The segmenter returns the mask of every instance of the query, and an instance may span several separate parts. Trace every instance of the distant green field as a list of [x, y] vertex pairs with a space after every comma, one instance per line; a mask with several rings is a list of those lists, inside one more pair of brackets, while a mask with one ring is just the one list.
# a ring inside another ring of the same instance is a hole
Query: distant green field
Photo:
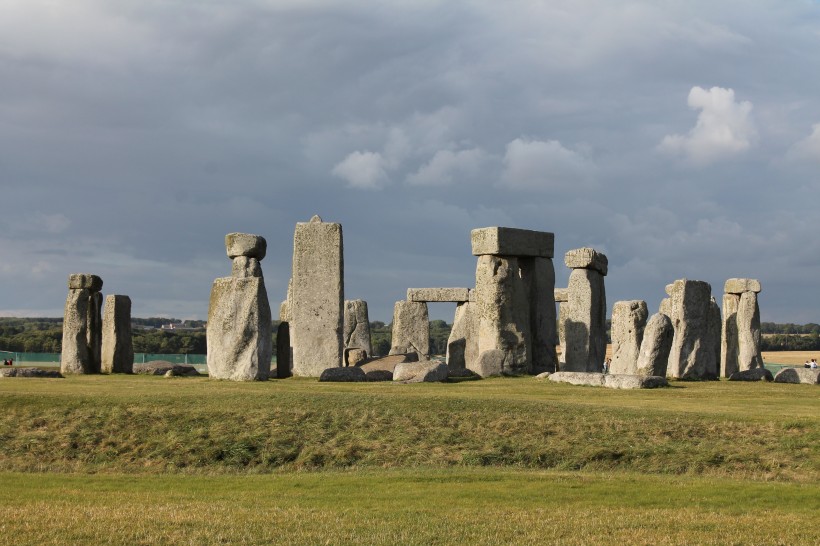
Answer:
[[332, 384], [300, 379], [235, 384], [198, 378], [127, 376], [81, 376], [47, 380], [0, 379], [0, 502], [11, 511], [0, 523], [0, 544], [112, 543], [116, 544], [317, 543], [441, 544], [474, 543], [816, 544], [820, 540], [813, 515], [820, 507], [820, 391], [813, 385], [676, 381], [671, 389], [622, 391], [555, 384], [527, 378], [506, 378], [445, 384]]

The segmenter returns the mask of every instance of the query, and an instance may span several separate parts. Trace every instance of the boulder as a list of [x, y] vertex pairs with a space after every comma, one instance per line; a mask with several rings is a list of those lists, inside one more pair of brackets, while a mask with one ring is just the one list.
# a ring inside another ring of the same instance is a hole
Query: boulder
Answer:
[[715, 361], [717, 353], [715, 342], [710, 284], [703, 281], [682, 279], [675, 281], [672, 291], [670, 317], [674, 327], [674, 336], [666, 373], [674, 378], [691, 379], [702, 379], [715, 378], [718, 365]]
[[763, 367], [763, 362], [761, 350], [761, 332], [760, 313], [757, 300], [757, 293], [749, 291], [740, 295], [736, 317], [737, 325], [738, 367], [739, 371]]
[[260, 261], [266, 256], [266, 241], [264, 237], [257, 235], [242, 233], [230, 233], [225, 236], [225, 244], [228, 257], [232, 259], [242, 256], [254, 258]]
[[133, 364], [133, 373], [147, 375], [165, 375], [170, 371], [176, 376], [196, 376], [201, 375], [193, 366], [185, 364], [175, 364], [168, 361], [157, 360], [144, 363]]
[[774, 377], [774, 382], [783, 383], [820, 384], [820, 368], [810, 369], [812, 368], [782, 368]]
[[418, 361], [420, 362], [404, 363], [397, 364], [393, 373], [393, 380], [410, 383], [421, 382], [441, 382], [446, 380], [448, 376], [448, 369], [446, 364], [436, 361]]
[[540, 380], [544, 380], [549, 378], [551, 374], [550, 372], [544, 372], [537, 374], [535, 377], [535, 379]]
[[746, 370], [733, 372], [728, 379], [730, 381], [766, 381], [770, 382], [774, 380], [774, 378], [771, 372], [765, 368], [755, 368]]
[[368, 381], [364, 371], [359, 367], [334, 367], [325, 369], [320, 375], [319, 380], [321, 382], [361, 382]]
[[13, 368], [9, 369], [0, 369], [0, 377], [15, 377], [38, 378], [61, 378], [65, 377], [57, 370], [45, 370], [37, 368]]
[[518, 259], [521, 279], [524, 286], [525, 297], [529, 305], [530, 332], [529, 349], [530, 358], [527, 373], [556, 372], [557, 364], [556, 347], [557, 343], [556, 316], [556, 308], [554, 300], [555, 280], [555, 274], [552, 259], [540, 257], [525, 257]]
[[548, 379], [555, 382], [567, 383], [575, 385], [605, 387], [615, 389], [641, 389], [654, 388], [668, 386], [666, 378], [655, 376], [644, 376], [625, 374], [610, 374], [579, 372], [557, 372], [550, 375]]

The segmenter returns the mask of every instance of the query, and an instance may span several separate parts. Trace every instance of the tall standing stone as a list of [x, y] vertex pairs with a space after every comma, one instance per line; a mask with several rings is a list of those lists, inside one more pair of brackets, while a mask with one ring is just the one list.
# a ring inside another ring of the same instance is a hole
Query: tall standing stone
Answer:
[[343, 361], [344, 274], [342, 225], [335, 223], [323, 222], [320, 217], [314, 216], [308, 223], [297, 223], [294, 236], [293, 265], [293, 291], [290, 307], [290, 336], [293, 352], [292, 373], [297, 376], [319, 377], [326, 368], [342, 367]]
[[[270, 372], [272, 345], [272, 325], [270, 308], [261, 268], [258, 264], [265, 256], [266, 242], [263, 237], [251, 234], [233, 233], [226, 236], [225, 241], [228, 256], [232, 261], [232, 277], [216, 278], [213, 284], [210, 297], [207, 328], [207, 361], [209, 376], [215, 379], [226, 379], [238, 381], [266, 380]], [[253, 258], [257, 263], [248, 269], [249, 258]]]
[[614, 302], [611, 325], [611, 334], [613, 349], [613, 354], [610, 372], [614, 374], [636, 374], [641, 345], [648, 316], [646, 301], [638, 300]]
[[763, 367], [762, 354], [760, 348], [761, 326], [757, 294], [761, 291], [760, 282], [755, 279], [733, 278], [727, 280], [724, 286], [722, 331], [723, 331], [720, 360], [721, 364], [721, 376], [730, 377], [733, 373]]
[[723, 312], [721, 342], [721, 357], [720, 362], [721, 376], [727, 378], [739, 371], [738, 364], [738, 337], [737, 312], [740, 300], [740, 295], [736, 294], [723, 294]]
[[764, 367], [760, 347], [761, 332], [760, 315], [756, 292], [749, 291], [743, 293], [740, 297], [737, 313], [738, 351], [738, 369], [742, 371]]
[[70, 274], [68, 281], [69, 292], [67, 297], [64, 316], [61, 364], [61, 373], [100, 373], [100, 367], [102, 332], [102, 322], [100, 314], [102, 298], [100, 291], [103, 285], [102, 279], [94, 274]]
[[648, 320], [645, 328], [635, 372], [637, 375], [666, 377], [667, 373], [667, 366], [673, 340], [674, 330], [671, 320], [668, 316], [662, 313], [657, 313]]
[[554, 289], [554, 297], [555, 301], [558, 305], [557, 318], [557, 329], [558, 343], [561, 348], [561, 352], [557, 359], [558, 363], [558, 369], [561, 370], [565, 369], [566, 343], [566, 338], [564, 326], [564, 318], [566, 315], [566, 304], [568, 300], [567, 288]]
[[472, 369], [478, 356], [478, 338], [477, 327], [474, 315], [474, 306], [472, 302], [467, 301], [457, 304], [453, 324], [447, 345], [446, 361], [450, 370], [457, 370]]
[[132, 373], [134, 357], [131, 323], [131, 301], [129, 297], [124, 295], [107, 295], [105, 303], [105, 309], [102, 324], [102, 359], [101, 370], [106, 373]]
[[530, 362], [529, 373], [555, 372], [557, 368], [556, 340], [556, 313], [554, 296], [555, 274], [551, 258], [535, 257], [530, 258], [520, 257], [519, 264], [522, 279], [525, 285], [525, 291], [529, 304], [531, 345]]
[[427, 304], [423, 302], [397, 301], [394, 307], [390, 355], [416, 353], [419, 360], [427, 360], [429, 356], [429, 317]]
[[103, 296], [101, 292], [91, 292], [89, 299], [88, 314], [87, 343], [91, 368], [91, 373], [100, 373], [102, 369], [101, 365], [102, 359], [102, 316]]
[[712, 379], [718, 379], [720, 375], [722, 322], [721, 317], [721, 311], [715, 297], [713, 295], [710, 299], [709, 318], [709, 334], [710, 340], [709, 342], [714, 354], [714, 358], [710, 361], [705, 373], [705, 378]]
[[372, 356], [371, 337], [367, 302], [358, 298], [357, 300], [346, 300], [344, 310], [344, 348], [349, 349], [356, 348], [364, 350], [368, 356]]
[[667, 369], [667, 374], [674, 378], [701, 379], [710, 377], [710, 371], [718, 368], [715, 362], [714, 338], [710, 333], [711, 315], [711, 287], [708, 282], [684, 279], [675, 281], [670, 298], [674, 336]]
[[605, 255], [590, 248], [582, 248], [567, 252], [565, 256], [565, 264], [572, 269], [568, 284], [568, 300], [566, 306], [566, 314], [562, 317], [565, 339], [563, 371], [590, 372], [601, 372], [606, 352], [606, 302], [604, 278], [608, 270], [608, 261]]

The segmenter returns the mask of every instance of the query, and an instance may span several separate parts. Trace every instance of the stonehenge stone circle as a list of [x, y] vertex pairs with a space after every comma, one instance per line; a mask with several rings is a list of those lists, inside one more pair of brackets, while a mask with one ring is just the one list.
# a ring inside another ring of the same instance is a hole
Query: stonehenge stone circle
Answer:
[[270, 307], [261, 269], [258, 276], [247, 276], [245, 267], [235, 267], [236, 262], [247, 263], [245, 258], [264, 259], [266, 244], [264, 238], [256, 235], [233, 233], [226, 236], [225, 241], [228, 255], [232, 260], [232, 276], [215, 279], [211, 291], [206, 334], [208, 371], [211, 378], [239, 381], [266, 380], [270, 372], [272, 345], [271, 332], [272, 324]]
[[703, 281], [682, 279], [674, 282], [669, 304], [674, 332], [673, 341], [666, 373], [673, 378], [692, 379], [716, 379], [714, 371], [717, 370], [715, 344], [717, 340], [712, 333], [711, 288], [710, 284]]
[[635, 373], [644, 376], [656, 376], [665, 377], [667, 373], [667, 365], [674, 335], [674, 329], [670, 318], [662, 313], [656, 313], [647, 321], [642, 340]]
[[[601, 372], [606, 352], [606, 301], [603, 272], [607, 270], [607, 257], [591, 248], [582, 248], [567, 252], [564, 263], [572, 269], [567, 287], [568, 300], [562, 307], [562, 323], [564, 339], [562, 371], [591, 372]], [[584, 265], [589, 267], [574, 268], [573, 265]]]
[[101, 370], [106, 373], [132, 373], [134, 357], [131, 323], [131, 301], [129, 297], [124, 295], [108, 295], [106, 299], [102, 324], [102, 353]]
[[342, 226], [338, 223], [324, 222], [319, 216], [313, 216], [309, 222], [296, 224], [294, 236], [292, 283], [292, 295], [289, 303], [290, 325], [290, 337], [293, 358], [292, 371], [294, 376], [319, 377], [325, 369], [343, 366], [344, 288], [343, 240]]
[[419, 360], [426, 360], [429, 356], [429, 318], [427, 304], [423, 302], [397, 301], [394, 307], [391, 347], [389, 355], [416, 353]]
[[628, 301], [619, 301], [614, 303], [611, 324], [611, 333], [613, 352], [610, 373], [615, 374], [636, 374], [641, 345], [648, 316], [648, 309], [645, 301], [639, 300], [632, 300]]
[[99, 373], [101, 369], [102, 322], [101, 314], [102, 298], [100, 291], [103, 285], [102, 279], [95, 275], [83, 273], [69, 275], [68, 284], [69, 290], [65, 306], [63, 326], [61, 363], [61, 374], [72, 373], [82, 374]]
[[367, 356], [372, 356], [371, 336], [367, 302], [358, 298], [357, 300], [346, 300], [344, 303], [344, 332], [343, 337], [345, 350], [357, 348], [365, 351]]
[[727, 280], [724, 286], [722, 329], [720, 360], [720, 374], [724, 377], [731, 377], [735, 372], [764, 367], [760, 347], [761, 333], [760, 314], [757, 295], [761, 290], [760, 281], [753, 279], [732, 278]]

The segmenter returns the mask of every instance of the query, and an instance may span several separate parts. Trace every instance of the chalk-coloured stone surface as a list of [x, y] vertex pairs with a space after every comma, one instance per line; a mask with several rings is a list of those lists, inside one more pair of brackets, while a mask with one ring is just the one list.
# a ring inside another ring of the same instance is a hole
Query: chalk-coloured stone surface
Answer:
[[504, 227], [488, 227], [471, 230], [471, 238], [472, 254], [476, 256], [488, 255], [526, 257], [537, 257], [552, 258], [554, 254], [554, 233]]
[[672, 314], [671, 318], [674, 328], [674, 336], [667, 369], [667, 374], [675, 378], [694, 379], [715, 378], [710, 375], [710, 370], [717, 370], [714, 336], [710, 335], [711, 309], [711, 287], [708, 282], [684, 279], [675, 281], [671, 300]]
[[[478, 340], [479, 360], [484, 352], [498, 349], [505, 354], [501, 373], [513, 375], [528, 373], [530, 365], [530, 318], [528, 296], [525, 284], [520, 277], [518, 258], [512, 257], [481, 255], [477, 260], [474, 310], [478, 324]], [[471, 371], [483, 376], [478, 368]]]
[[757, 381], [766, 381], [770, 382], [774, 380], [772, 373], [765, 368], [755, 368], [742, 371], [737, 371], [731, 374], [731, 376], [727, 379], [730, 381], [748, 381], [752, 382]]
[[738, 367], [740, 371], [763, 367], [763, 361], [760, 347], [761, 333], [760, 315], [756, 292], [749, 291], [742, 294], [739, 300], [737, 312], [738, 358]]
[[565, 319], [567, 312], [567, 302], [560, 302], [558, 306], [557, 323], [558, 344], [562, 348], [558, 356], [558, 370], [565, 370], [566, 358], [566, 340]]
[[733, 278], [726, 281], [724, 287], [724, 292], [728, 294], [735, 294], [739, 295], [745, 292], [751, 292], [758, 293], [762, 291], [760, 282], [756, 279], [738, 278]]
[[364, 350], [367, 356], [372, 356], [370, 327], [367, 302], [358, 298], [357, 300], [346, 300], [344, 310], [344, 326], [343, 341], [345, 349], [351, 349], [356, 348]]
[[256, 277], [240, 278], [227, 277], [215, 279], [210, 298], [207, 328], [207, 361], [209, 376], [215, 379], [226, 379], [239, 381], [258, 380], [266, 380], [269, 376], [272, 350], [271, 329], [271, 315], [264, 280]]
[[474, 310], [475, 304], [470, 302], [465, 302], [457, 304], [453, 324], [448, 341], [446, 355], [446, 361], [450, 371], [461, 370], [470, 368], [478, 357], [478, 338], [477, 323]]
[[674, 330], [670, 318], [662, 313], [656, 313], [647, 321], [636, 366], [636, 374], [644, 376], [656, 376], [665, 377], [667, 373], [667, 364], [672, 345]]
[[564, 302], [568, 302], [568, 293], [567, 288], [554, 288], [554, 301], [557, 303]]
[[470, 301], [469, 288], [408, 288], [407, 293], [407, 300], [415, 302], [451, 302], [458, 303]]
[[535, 374], [556, 371], [557, 365], [556, 344], [557, 346], [556, 315], [554, 296], [555, 274], [552, 260], [548, 258], [519, 258], [520, 273], [529, 307], [530, 327], [530, 361], [528, 373]]
[[667, 298], [663, 298], [660, 303], [659, 308], [659, 313], [663, 314], [671, 318], [674, 314], [672, 308], [672, 301], [671, 297]]
[[254, 258], [260, 261], [264, 259], [266, 254], [266, 241], [264, 237], [258, 235], [243, 233], [230, 233], [225, 236], [225, 244], [228, 257], [232, 259], [241, 256]]
[[323, 222], [316, 216], [309, 223], [297, 223], [294, 236], [293, 264], [290, 333], [293, 356], [293, 374], [297, 376], [318, 377], [327, 368], [343, 366], [343, 309], [344, 305], [343, 262], [343, 246], [342, 225]]
[[720, 373], [722, 377], [729, 377], [739, 370], [738, 365], [738, 345], [737, 312], [740, 301], [740, 296], [736, 294], [724, 294], [723, 298], [721, 342]]
[[616, 389], [638, 389], [655, 388], [668, 386], [668, 382], [664, 377], [631, 375], [617, 375], [592, 372], [557, 372], [549, 375], [548, 379], [553, 382], [566, 383], [582, 386], [604, 387]]
[[102, 339], [102, 357], [101, 370], [106, 373], [132, 373], [134, 357], [131, 323], [131, 301], [129, 297], [124, 295], [107, 295], [105, 304], [102, 328], [103, 332]]
[[87, 273], [77, 273], [69, 275], [68, 284], [68, 289], [88, 289], [92, 291], [100, 291], [103, 285], [103, 281], [99, 276]]
[[501, 350], [494, 349], [481, 352], [476, 360], [472, 363], [472, 367], [468, 369], [482, 378], [490, 377], [505, 375], [505, 362], [508, 354]]
[[590, 269], [573, 269], [570, 274], [568, 286], [568, 302], [562, 305], [562, 318], [564, 334], [563, 356], [564, 360], [562, 371], [591, 372], [601, 372], [606, 352], [606, 301], [604, 283], [604, 278], [598, 271]]
[[638, 358], [648, 315], [647, 302], [640, 300], [616, 301], [613, 307], [611, 325], [611, 336], [613, 348], [613, 353], [610, 374], [636, 374]]
[[593, 249], [585, 247], [568, 251], [565, 255], [564, 260], [567, 267], [573, 269], [592, 269], [606, 276], [608, 271], [608, 259], [604, 254], [600, 253]]
[[244, 256], [239, 256], [232, 259], [232, 276], [237, 278], [254, 277], [262, 277], [263, 275], [259, 260], [256, 258]]
[[820, 368], [813, 369], [807, 368], [783, 368], [774, 376], [774, 382], [783, 383], [820, 384]]
[[91, 291], [84, 288], [69, 290], [65, 306], [62, 337], [61, 371], [63, 374], [70, 373], [93, 373], [88, 348], [87, 335], [88, 321], [88, 313]]
[[435, 361], [418, 361], [420, 362], [402, 363], [396, 364], [393, 374], [393, 381], [400, 381], [409, 383], [424, 382], [440, 382], [445, 381], [448, 377], [448, 369], [446, 364]]
[[411, 353], [415, 352], [420, 360], [426, 360], [429, 356], [429, 318], [427, 304], [422, 302], [399, 301], [395, 304], [394, 309], [390, 355]]

